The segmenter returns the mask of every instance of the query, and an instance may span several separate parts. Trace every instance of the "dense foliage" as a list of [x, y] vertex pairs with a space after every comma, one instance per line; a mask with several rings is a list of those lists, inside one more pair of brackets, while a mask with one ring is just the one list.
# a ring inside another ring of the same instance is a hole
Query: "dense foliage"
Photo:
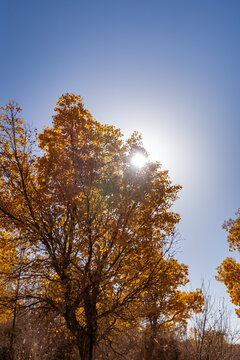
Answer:
[[36, 136], [20, 117], [21, 109], [13, 102], [2, 108], [0, 127], [0, 227], [1, 255], [0, 259], [1, 275], [1, 303], [5, 317], [13, 316], [13, 328], [19, 313], [27, 309], [50, 311], [58, 316], [58, 321], [63, 321], [79, 351], [81, 360], [95, 359], [97, 347], [113, 344], [117, 334], [121, 334], [143, 325], [151, 327], [150, 345], [156, 341], [160, 327], [171, 328], [185, 324], [191, 313], [200, 311], [203, 301], [201, 291], [190, 292], [182, 291], [180, 287], [188, 283], [188, 268], [173, 258], [170, 251], [175, 232], [175, 227], [181, 218], [170, 209], [180, 188], [171, 184], [167, 171], [162, 171], [159, 163], [149, 161], [140, 169], [131, 165], [131, 158], [136, 152], [147, 155], [139, 135], [135, 133], [125, 142], [119, 129], [98, 123], [85, 108], [79, 96], [67, 94], [60, 98], [55, 109], [52, 126], [46, 128]]

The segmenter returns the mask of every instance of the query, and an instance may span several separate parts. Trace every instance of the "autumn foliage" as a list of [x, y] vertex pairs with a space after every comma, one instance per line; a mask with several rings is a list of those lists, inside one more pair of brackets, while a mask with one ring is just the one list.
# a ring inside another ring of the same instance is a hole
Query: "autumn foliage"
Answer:
[[190, 292], [181, 291], [181, 287], [188, 282], [188, 268], [173, 258], [170, 249], [180, 217], [170, 209], [177, 197], [180, 186], [172, 185], [167, 171], [162, 171], [158, 162], [148, 162], [140, 170], [131, 164], [131, 157], [137, 152], [147, 155], [139, 135], [135, 133], [125, 141], [119, 129], [98, 123], [85, 108], [80, 97], [75, 95], [64, 94], [57, 103], [52, 125], [36, 135], [20, 117], [21, 109], [13, 101], [3, 108], [0, 124], [0, 231], [1, 255], [0, 259], [1, 277], [0, 288], [3, 313], [8, 314], [28, 308], [43, 309], [56, 313], [64, 322], [78, 348], [81, 360], [94, 359], [97, 345], [114, 343], [114, 336], [134, 327], [144, 326], [152, 331], [148, 341], [153, 343], [161, 326], [170, 328], [185, 323], [193, 311], [197, 312], [201, 309], [203, 298], [200, 291]]
[[[240, 318], [240, 280], [239, 282], [240, 276], [240, 263], [235, 260], [235, 259], [231, 257], [227, 257], [218, 268], [218, 274], [217, 279], [224, 283], [231, 298], [232, 303], [237, 306], [236, 313]], [[224, 223], [223, 227], [228, 233], [228, 239], [229, 247], [230, 251], [240, 251], [240, 209], [236, 214], [236, 219], [230, 219]]]

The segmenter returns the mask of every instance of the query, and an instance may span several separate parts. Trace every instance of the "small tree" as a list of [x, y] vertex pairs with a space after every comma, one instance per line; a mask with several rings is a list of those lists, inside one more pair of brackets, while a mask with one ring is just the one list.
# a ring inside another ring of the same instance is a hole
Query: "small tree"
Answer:
[[[67, 94], [60, 98], [55, 109], [52, 128], [45, 128], [36, 139], [19, 116], [21, 109], [12, 102], [3, 109], [0, 125], [0, 226], [8, 243], [13, 244], [15, 251], [19, 252], [25, 246], [25, 251], [21, 270], [26, 286], [19, 289], [18, 299], [23, 306], [44, 306], [50, 308], [64, 318], [67, 326], [73, 335], [82, 360], [90, 360], [94, 358], [94, 349], [99, 340], [100, 329], [107, 329], [108, 333], [116, 326], [120, 327], [137, 317], [138, 304], [152, 287], [160, 287], [165, 267], [165, 250], [167, 246], [167, 239], [173, 235], [180, 216], [170, 210], [180, 188], [171, 184], [167, 171], [161, 171], [159, 163], [148, 162], [142, 169], [131, 166], [131, 157], [137, 152], [147, 155], [139, 136], [136, 132], [127, 140], [123, 142], [121, 131], [111, 126], [103, 125], [94, 120], [79, 96]], [[195, 296], [195, 303], [201, 302], [201, 296]], [[38, 145], [40, 153], [35, 152]]]
[[230, 313], [223, 299], [218, 301], [210, 295], [209, 287], [206, 289], [203, 282], [202, 289], [205, 299], [204, 305], [202, 309], [198, 314], [194, 314], [190, 322], [190, 334], [189, 340], [185, 342], [187, 352], [191, 358], [198, 360], [213, 360], [217, 359], [230, 360], [235, 358], [232, 355], [232, 350], [235, 344], [239, 339], [238, 332], [230, 327]]

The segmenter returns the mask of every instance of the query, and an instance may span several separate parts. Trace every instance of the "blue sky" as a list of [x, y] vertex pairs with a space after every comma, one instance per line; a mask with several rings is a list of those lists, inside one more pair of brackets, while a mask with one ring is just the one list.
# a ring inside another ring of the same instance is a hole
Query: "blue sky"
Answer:
[[[240, 123], [240, 21], [240, 2], [228, 0], [208, 1], [164, 0], [93, 1], [71, 0], [13, 1], [1, 0], [0, 5], [1, 20], [0, 25], [0, 105], [6, 104], [10, 98], [17, 101], [23, 106], [25, 119], [41, 130], [42, 126], [50, 123], [54, 105], [60, 95], [65, 92], [77, 93], [83, 96], [86, 106], [99, 121], [118, 126], [127, 136], [135, 129], [142, 133], [145, 146], [153, 158], [162, 162], [163, 168], [169, 170], [172, 181], [184, 187], [174, 208], [181, 214], [182, 220], [179, 229], [183, 239], [179, 259], [189, 265], [192, 287], [200, 286], [202, 277], [209, 279], [216, 274], [216, 268], [228, 254], [226, 235], [221, 228], [223, 221], [233, 216], [240, 204], [239, 180], [240, 176], [239, 145]], [[212, 290], [218, 297], [226, 296], [224, 286], [212, 280]]]

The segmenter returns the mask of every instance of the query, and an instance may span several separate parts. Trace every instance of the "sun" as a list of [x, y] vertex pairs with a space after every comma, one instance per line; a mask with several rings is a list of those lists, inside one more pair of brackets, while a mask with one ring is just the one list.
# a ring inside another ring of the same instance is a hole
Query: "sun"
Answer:
[[142, 168], [146, 163], [147, 162], [147, 158], [144, 154], [139, 152], [140, 153], [136, 153], [132, 156], [131, 160], [131, 164], [138, 168]]

